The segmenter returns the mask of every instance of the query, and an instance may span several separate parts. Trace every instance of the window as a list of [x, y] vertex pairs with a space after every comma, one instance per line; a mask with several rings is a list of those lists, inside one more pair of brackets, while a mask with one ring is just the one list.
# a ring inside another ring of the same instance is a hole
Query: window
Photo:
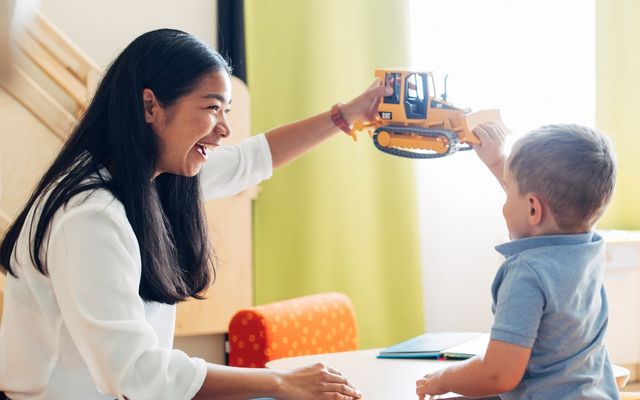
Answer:
[[[541, 125], [559, 122], [572, 122], [594, 126], [595, 117], [595, 0], [540, 0], [533, 2], [494, 0], [410, 0], [411, 67], [413, 71], [434, 71], [436, 85], [442, 90], [444, 76], [448, 74], [447, 84], [448, 100], [455, 105], [473, 110], [499, 108], [505, 123], [514, 133], [526, 132]], [[435, 160], [416, 160], [420, 244], [422, 253], [425, 321], [429, 331], [488, 331], [492, 320], [490, 288], [494, 273], [502, 260], [492, 247], [508, 238], [501, 210], [504, 194], [491, 174], [478, 159], [472, 150]]]
[[426, 78], [425, 74], [412, 73], [406, 77], [405, 100], [405, 111], [407, 118], [416, 119], [421, 119], [426, 117], [426, 98], [425, 94]]
[[390, 96], [385, 96], [383, 102], [389, 104], [399, 104], [400, 100], [400, 82], [401, 80], [400, 73], [386, 73], [385, 78], [385, 86], [393, 88], [393, 94], [389, 95]]

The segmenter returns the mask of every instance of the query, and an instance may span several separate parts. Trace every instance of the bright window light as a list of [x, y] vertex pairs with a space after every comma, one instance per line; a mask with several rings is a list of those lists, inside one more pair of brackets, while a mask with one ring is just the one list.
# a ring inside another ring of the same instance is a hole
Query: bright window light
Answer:
[[[444, 77], [448, 75], [447, 84], [448, 100], [456, 105], [474, 110], [499, 108], [504, 122], [514, 132], [523, 133], [544, 124], [570, 122], [593, 126], [595, 121], [595, 0], [540, 0], [533, 2], [497, 0], [411, 0], [410, 5], [411, 69], [435, 72], [437, 91], [442, 94]], [[502, 260], [492, 247], [509, 239], [501, 213], [504, 196], [496, 181], [471, 151], [435, 160], [416, 161], [426, 317], [426, 330], [488, 330], [492, 319], [490, 308], [490, 286], [496, 270]]]

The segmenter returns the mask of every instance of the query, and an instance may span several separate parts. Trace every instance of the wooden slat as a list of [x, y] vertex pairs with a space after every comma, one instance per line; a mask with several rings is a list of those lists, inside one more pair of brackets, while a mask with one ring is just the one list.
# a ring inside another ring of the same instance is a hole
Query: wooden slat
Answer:
[[[4, 289], [5, 285], [5, 270], [0, 265], [0, 321], [2, 316], [3, 296]], [[4, 234], [10, 223], [10, 219], [4, 212], [0, 211], [0, 237], [4, 237]]]
[[9, 73], [7, 60], [9, 59], [9, 27], [10, 23], [9, 14], [9, 6], [8, 2], [3, 0], [4, 1], [0, 1], [0, 61], [0, 80], [5, 79]]
[[6, 213], [1, 210], [0, 211], [0, 237], [3, 237], [6, 231], [10, 225], [11, 223], [11, 219]]
[[0, 322], [2, 318], [3, 306], [3, 304], [4, 290], [6, 278], [5, 277], [5, 272], [0, 268]]
[[46, 18], [40, 12], [35, 11], [33, 23], [26, 27], [29, 34], [38, 41], [40, 45], [48, 50], [51, 54], [54, 57], [80, 81], [87, 85], [92, 77], [90, 76], [100, 69], [80, 48], [75, 45]]
[[76, 121], [76, 119], [22, 71], [13, 65], [11, 73], [11, 79], [0, 84], [2, 87], [25, 107], [56, 135], [64, 140], [68, 137], [71, 129]]
[[85, 110], [88, 98], [87, 87], [68, 69], [55, 58], [46, 50], [29, 34], [25, 34], [16, 42], [21, 50], [48, 76], [73, 99], [76, 105]]

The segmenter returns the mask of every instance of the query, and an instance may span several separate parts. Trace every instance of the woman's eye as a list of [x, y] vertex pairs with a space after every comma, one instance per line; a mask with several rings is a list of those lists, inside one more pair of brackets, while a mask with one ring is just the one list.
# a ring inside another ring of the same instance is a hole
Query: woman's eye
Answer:
[[207, 107], [207, 109], [217, 112], [220, 108], [218, 105], [214, 105]]
[[228, 108], [224, 110], [224, 113], [227, 114], [231, 112], [231, 109]]

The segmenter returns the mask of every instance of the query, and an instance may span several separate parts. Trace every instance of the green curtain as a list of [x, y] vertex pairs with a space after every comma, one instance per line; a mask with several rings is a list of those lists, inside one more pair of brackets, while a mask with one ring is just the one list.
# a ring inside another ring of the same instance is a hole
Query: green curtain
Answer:
[[640, 2], [636, 0], [596, 0], [596, 123], [599, 128], [613, 136], [619, 163], [617, 185], [612, 202], [600, 225], [612, 229], [640, 229], [640, 142], [638, 132], [640, 121], [637, 117], [640, 113], [640, 54]]
[[[259, 304], [326, 291], [340, 291], [350, 296], [356, 307], [361, 348], [384, 346], [424, 331], [419, 255], [414, 166], [411, 161], [382, 154], [376, 149], [366, 134], [361, 134], [357, 143], [341, 132], [300, 159], [278, 170], [270, 180], [264, 183], [254, 207], [254, 225], [255, 303]], [[406, 1], [333, 0], [313, 1], [287, 0], [245, 0], [248, 80], [251, 94], [252, 130], [257, 132], [328, 110], [335, 102], [352, 99], [372, 83], [374, 68], [408, 65], [408, 6]]]

